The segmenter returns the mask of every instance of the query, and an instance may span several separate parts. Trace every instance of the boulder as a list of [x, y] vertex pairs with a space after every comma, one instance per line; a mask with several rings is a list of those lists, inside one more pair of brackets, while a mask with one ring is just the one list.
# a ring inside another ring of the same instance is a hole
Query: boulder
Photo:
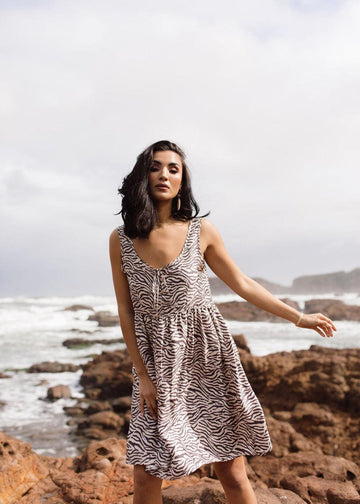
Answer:
[[94, 311], [94, 310], [91, 306], [78, 304], [75, 304], [68, 307], [64, 308], [64, 311], [76, 311], [83, 310]]
[[96, 321], [100, 327], [106, 327], [119, 325], [119, 319], [118, 315], [115, 315], [108, 311], [98, 311], [88, 317], [89, 322], [90, 321]]
[[35, 364], [34, 364], [27, 369], [26, 372], [31, 373], [52, 373], [71, 372], [75, 372], [79, 370], [80, 366], [70, 363], [60, 363], [56, 361], [54, 362], [49, 362], [47, 361]]
[[54, 401], [58, 400], [62, 398], [70, 398], [71, 396], [71, 391], [69, 387], [64, 385], [55, 385], [57, 386], [50, 387], [47, 392], [47, 398], [52, 401]]

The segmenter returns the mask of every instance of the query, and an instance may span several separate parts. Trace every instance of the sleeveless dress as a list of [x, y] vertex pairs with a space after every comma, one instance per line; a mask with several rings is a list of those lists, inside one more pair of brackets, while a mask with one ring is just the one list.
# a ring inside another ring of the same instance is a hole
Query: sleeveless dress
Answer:
[[124, 234], [124, 225], [118, 227], [122, 253], [122, 269], [127, 277], [134, 313], [134, 321], [138, 348], [149, 374], [157, 389], [157, 420], [153, 418], [145, 405], [143, 417], [140, 412], [139, 383], [135, 367], [133, 365], [133, 386], [130, 423], [127, 438], [126, 463], [144, 465], [147, 472], [163, 479], [176, 479], [191, 473], [204, 464], [232, 459], [241, 455], [265, 455], [272, 447], [263, 412], [258, 400], [245, 375], [235, 343], [223, 318], [212, 299], [206, 268], [200, 249], [200, 237], [201, 217], [190, 220], [185, 243], [179, 256], [165, 267], [153, 268], [139, 257], [130, 238]]

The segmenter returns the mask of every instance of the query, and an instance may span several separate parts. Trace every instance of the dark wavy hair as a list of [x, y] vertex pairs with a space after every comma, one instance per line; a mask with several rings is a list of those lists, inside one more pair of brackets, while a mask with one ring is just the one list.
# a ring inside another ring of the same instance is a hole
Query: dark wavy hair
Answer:
[[[153, 200], [150, 195], [148, 179], [150, 170], [153, 164], [153, 157], [156, 152], [170, 150], [176, 153], [180, 156], [183, 168], [181, 186], [181, 208], [177, 211], [177, 197], [173, 198], [172, 205], [172, 217], [178, 220], [183, 221], [191, 220], [197, 216], [199, 212], [199, 207], [192, 193], [190, 178], [190, 173], [185, 160], [185, 154], [181, 148], [174, 143], [167, 140], [161, 140], [147, 147], [142, 153], [138, 155], [136, 163], [133, 169], [123, 180], [122, 185], [118, 188], [118, 192], [122, 197], [122, 207], [120, 212], [124, 223], [124, 230], [126, 235], [131, 238], [139, 237], [144, 238], [148, 237], [157, 220], [157, 211]], [[209, 215], [209, 212], [202, 217]]]

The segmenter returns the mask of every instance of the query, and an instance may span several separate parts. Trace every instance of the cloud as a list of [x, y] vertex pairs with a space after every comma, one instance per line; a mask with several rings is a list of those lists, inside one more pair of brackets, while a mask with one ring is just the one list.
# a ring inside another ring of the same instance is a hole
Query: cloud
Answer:
[[[168, 137], [183, 146], [188, 154], [196, 194], [204, 211], [209, 210], [235, 260], [246, 273], [288, 282], [298, 274], [358, 267], [358, 165], [359, 93], [360, 66], [358, 54], [360, 5], [354, 1], [258, 1], [250, 2], [225, 1], [220, 8], [215, 2], [104, 2], [20, 2], [0, 4], [2, 10], [0, 35], [3, 76], [0, 86], [0, 110], [4, 119], [0, 124], [1, 208], [8, 239], [1, 255], [8, 266], [8, 283], [19, 266], [12, 251], [26, 241], [27, 257], [33, 272], [24, 284], [11, 287], [12, 291], [65, 293], [92, 286], [82, 258], [86, 257], [89, 271], [96, 271], [92, 291], [111, 292], [108, 275], [107, 236], [119, 221], [113, 215], [119, 208], [115, 190], [141, 150], [154, 141]], [[62, 280], [58, 287], [45, 275], [35, 283], [45, 265]], [[74, 258], [64, 271], [61, 257]], [[54, 245], [55, 235], [61, 247]], [[7, 295], [9, 283], [2, 290]]]

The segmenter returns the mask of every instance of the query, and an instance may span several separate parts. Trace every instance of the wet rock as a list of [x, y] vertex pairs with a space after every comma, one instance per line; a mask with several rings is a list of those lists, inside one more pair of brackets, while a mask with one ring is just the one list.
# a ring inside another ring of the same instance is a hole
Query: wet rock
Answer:
[[58, 400], [62, 398], [70, 398], [71, 396], [71, 391], [69, 387], [64, 385], [55, 385], [57, 386], [50, 387], [47, 392], [47, 398], [52, 401], [54, 401]]
[[96, 321], [100, 327], [106, 327], [119, 325], [119, 319], [118, 315], [115, 315], [110, 312], [106, 311], [98, 311], [88, 317], [89, 322], [90, 321]]
[[320, 312], [327, 316], [333, 320], [347, 320], [360, 321], [360, 306], [354, 305], [349, 305], [340, 300], [328, 299], [313, 299], [305, 302], [304, 313], [316, 313]]
[[[231, 301], [233, 302], [217, 303], [217, 306], [225, 319], [229, 320], [252, 321], [282, 322], [285, 321], [284, 320], [270, 313], [264, 311], [252, 304], [247, 302], [243, 302]], [[298, 303], [286, 298], [283, 298], [282, 301], [298, 310], [300, 310]]]
[[11, 375], [3, 374], [5, 373], [0, 372], [0, 379], [6, 379], [11, 378]]
[[85, 412], [84, 408], [82, 408], [78, 406], [73, 406], [67, 407], [69, 406], [64, 406], [63, 409], [68, 416], [74, 417], [78, 417], [83, 416]]
[[107, 345], [123, 342], [124, 341], [120, 338], [104, 339], [96, 339], [90, 340], [92, 339], [78, 338], [71, 338], [64, 341], [63, 340], [63, 345], [68, 348], [73, 349], [88, 347], [96, 344]]
[[26, 372], [31, 373], [52, 373], [71, 372], [75, 372], [79, 370], [80, 366], [70, 363], [60, 363], [56, 361], [54, 362], [49, 362], [47, 361], [35, 364], [34, 364], [27, 369]]
[[64, 308], [64, 311], [74, 311], [85, 310], [94, 311], [94, 310], [91, 306], [78, 304], [75, 304], [68, 307]]

